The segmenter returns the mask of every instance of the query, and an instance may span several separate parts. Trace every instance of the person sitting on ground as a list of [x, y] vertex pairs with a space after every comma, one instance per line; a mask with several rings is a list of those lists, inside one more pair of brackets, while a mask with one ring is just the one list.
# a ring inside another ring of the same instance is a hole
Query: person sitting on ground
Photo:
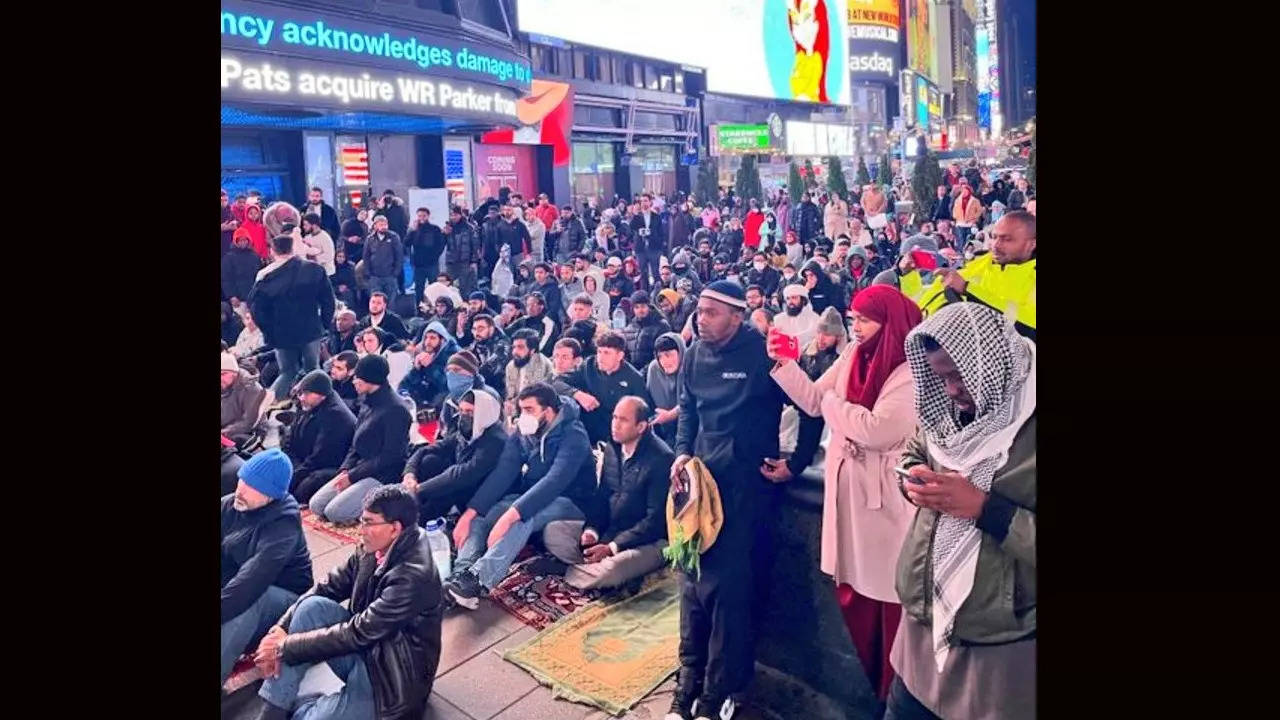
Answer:
[[359, 357], [374, 355], [380, 356], [387, 360], [389, 368], [388, 384], [394, 389], [398, 388], [413, 366], [413, 357], [405, 350], [402, 342], [398, 342], [387, 332], [373, 327], [359, 331], [356, 339]]
[[604, 334], [598, 342], [596, 356], [585, 361], [577, 371], [560, 379], [575, 391], [572, 397], [582, 409], [581, 419], [592, 443], [607, 442], [610, 437], [610, 424], [614, 409], [621, 398], [628, 395], [638, 395], [652, 408], [653, 402], [643, 377], [625, 358], [625, 340], [620, 333], [611, 331]]
[[372, 293], [369, 302], [369, 313], [360, 320], [360, 328], [375, 327], [387, 332], [396, 339], [404, 340], [409, 338], [409, 333], [403, 319], [388, 307], [388, 296], [381, 291]]
[[357, 331], [357, 322], [356, 313], [349, 308], [335, 312], [333, 329], [329, 332], [322, 349], [322, 353], [326, 358], [335, 357], [343, 352], [356, 350], [355, 339]]
[[303, 676], [313, 665], [324, 661], [345, 684], [339, 693], [303, 701], [294, 718], [419, 718], [425, 711], [440, 658], [443, 605], [439, 574], [434, 564], [424, 530], [418, 527], [417, 502], [399, 486], [377, 488], [364, 502], [359, 516], [362, 542], [348, 560], [302, 596], [279, 619], [259, 645], [254, 659], [267, 678], [259, 692], [261, 720], [285, 720], [296, 702]]
[[241, 228], [235, 232], [232, 246], [221, 261], [221, 282], [223, 294], [233, 307], [238, 310], [247, 298], [254, 284], [257, 274], [263, 265], [262, 259], [252, 247], [250, 232]]
[[229, 351], [239, 360], [261, 353], [266, 344], [265, 337], [254, 321], [250, 313], [246, 312], [241, 315], [244, 326], [235, 344]]
[[492, 315], [482, 312], [475, 317], [472, 326], [474, 341], [467, 349], [474, 354], [480, 363], [480, 372], [486, 384], [500, 391], [505, 388], [505, 376], [511, 353], [511, 342], [503, 331], [498, 327]]
[[408, 410], [392, 391], [388, 381], [390, 369], [386, 359], [378, 355], [369, 355], [360, 359], [356, 366], [354, 383], [361, 396], [362, 406], [350, 449], [336, 476], [313, 495], [309, 504], [314, 514], [335, 524], [348, 525], [357, 522], [365, 498], [380, 485], [399, 482], [408, 443], [411, 418]]
[[571, 373], [578, 369], [583, 359], [582, 346], [575, 338], [563, 338], [557, 342], [553, 352], [552, 360], [554, 373], [553, 386], [562, 394], [572, 395], [573, 390], [566, 385], [563, 389], [557, 383], [563, 376]]
[[289, 491], [300, 504], [307, 504], [315, 492], [336, 475], [350, 448], [356, 424], [356, 416], [334, 391], [331, 379], [323, 370], [314, 370], [299, 382], [296, 391], [301, 411], [292, 425], [284, 450], [292, 462], [294, 468]]
[[575, 402], [560, 396], [545, 382], [523, 389], [518, 398], [521, 414], [516, 424], [519, 432], [509, 437], [497, 465], [471, 499], [452, 533], [458, 551], [453, 574], [444, 587], [456, 603], [467, 609], [477, 609], [480, 598], [499, 584], [506, 576], [513, 561], [531, 535], [555, 520], [584, 520], [594, 498], [597, 480], [591, 447]]
[[457, 427], [432, 444], [420, 446], [405, 464], [401, 484], [419, 499], [420, 519], [424, 522], [447, 515], [454, 506], [463, 507], [496, 466], [508, 437], [501, 421], [501, 404], [491, 389], [467, 391], [458, 401]]
[[622, 332], [627, 348], [627, 355], [633, 367], [645, 368], [653, 358], [653, 344], [658, 336], [671, 331], [671, 327], [661, 315], [652, 311], [649, 292], [637, 290], [632, 296], [632, 308], [634, 315], [631, 321]]
[[607, 323], [603, 325], [598, 322], [593, 314], [594, 304], [591, 298], [584, 293], [575, 296], [569, 306], [568, 317], [569, 325], [561, 337], [576, 339], [582, 346], [584, 355], [594, 354], [595, 348], [595, 339], [605, 330]]
[[674, 443], [678, 427], [679, 407], [679, 372], [686, 348], [685, 344], [679, 333], [669, 332], [659, 337], [654, 344], [655, 358], [646, 368], [646, 385], [654, 400], [654, 417], [652, 421], [652, 430], [669, 445]]
[[343, 402], [354, 414], [358, 414], [359, 408], [359, 394], [354, 385], [354, 371], [359, 358], [356, 352], [350, 351], [345, 351], [335, 356], [329, 366], [329, 372], [334, 391]]
[[438, 406], [448, 391], [446, 371], [446, 366], [449, 358], [460, 349], [452, 335], [440, 321], [432, 321], [424, 330], [419, 351], [413, 358], [413, 366], [399, 385], [393, 385], [394, 389], [408, 394], [418, 406]]
[[[901, 460], [912, 480], [898, 485], [918, 509], [912, 517], [897, 562], [895, 588], [904, 612], [891, 652], [892, 667], [898, 675], [888, 696], [889, 717], [1033, 717], [1036, 709], [1036, 348], [1000, 312], [970, 301], [945, 306], [919, 324], [905, 339], [905, 353], [912, 375], [919, 431], [906, 445]], [[973, 682], [980, 677], [985, 692], [974, 692]]]
[[550, 380], [555, 370], [549, 359], [535, 350], [538, 340], [537, 334], [531, 329], [519, 329], [512, 336], [511, 360], [505, 371], [506, 384], [504, 398], [506, 415], [513, 420], [516, 414], [516, 403], [519, 396], [524, 390], [536, 384]]
[[487, 390], [497, 398], [502, 390], [487, 385], [479, 372], [479, 359], [469, 350], [460, 350], [448, 358], [446, 366], [446, 385], [447, 389], [440, 408], [440, 421], [443, 432], [455, 431], [458, 414], [458, 402], [465, 393], [472, 390]]
[[555, 342], [560, 337], [560, 326], [558, 320], [547, 311], [547, 305], [541, 292], [533, 291], [525, 297], [526, 316], [515, 323], [511, 330], [528, 329], [536, 333], [538, 337], [535, 347], [536, 351], [549, 358]]
[[642, 398], [626, 395], [617, 404], [612, 417], [611, 436], [619, 451], [612, 445], [603, 445], [604, 459], [599, 491], [601, 501], [588, 520], [560, 520], [549, 523], [543, 533], [544, 542], [550, 552], [562, 561], [571, 565], [565, 575], [567, 584], [584, 590], [622, 586], [664, 566], [662, 551], [666, 544], [666, 500], [670, 484], [668, 476], [675, 455], [670, 447], [650, 430], [650, 408]]
[[820, 316], [808, 304], [808, 289], [802, 284], [791, 284], [784, 287], [785, 307], [785, 314], [780, 314], [774, 317], [774, 327], [786, 334], [797, 338], [801, 348], [807, 346], [816, 336]]
[[240, 442], [249, 436], [257, 422], [260, 408], [265, 392], [256, 375], [240, 367], [234, 355], [229, 352], [221, 352], [221, 433], [234, 441]]
[[239, 655], [254, 647], [275, 621], [312, 584], [312, 565], [302, 529], [298, 503], [287, 493], [292, 468], [288, 457], [278, 449], [269, 449], [255, 455], [240, 467], [235, 491], [221, 499], [221, 680], [226, 681]]

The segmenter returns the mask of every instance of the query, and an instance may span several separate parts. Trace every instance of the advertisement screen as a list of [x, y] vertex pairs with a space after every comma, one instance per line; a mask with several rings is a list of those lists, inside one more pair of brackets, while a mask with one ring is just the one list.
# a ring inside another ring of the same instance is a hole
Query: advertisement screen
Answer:
[[933, 28], [931, 22], [932, 4], [927, 0], [906, 0], [907, 20], [908, 65], [914, 71], [929, 78], [936, 77], [936, 63], [933, 57]]
[[848, 0], [848, 25], [872, 25], [896, 29], [900, 27], [899, 0]]
[[[571, 43], [609, 49], [646, 58], [704, 68], [709, 92], [840, 105], [850, 105], [847, 17], [849, 0], [600, 0], [517, 0], [518, 25], [521, 32], [560, 38]], [[715, 28], [717, 32], [696, 32], [700, 28]]]
[[987, 27], [981, 26], [975, 30], [976, 73], [978, 125], [983, 129], [990, 130], [990, 110], [991, 98], [989, 74], [990, 70], [989, 53], [989, 36]]
[[870, 81], [886, 83], [893, 83], [897, 73], [898, 43], [877, 40], [864, 40], [851, 39], [849, 45], [849, 74], [853, 81]]
[[916, 86], [915, 96], [916, 104], [916, 119], [919, 127], [927, 129], [929, 126], [929, 104], [928, 100], [929, 84], [923, 77], [915, 76]]

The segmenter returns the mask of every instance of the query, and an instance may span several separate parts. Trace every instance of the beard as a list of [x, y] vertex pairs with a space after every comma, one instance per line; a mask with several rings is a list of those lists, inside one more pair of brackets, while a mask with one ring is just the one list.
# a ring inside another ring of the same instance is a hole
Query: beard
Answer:
[[531, 359], [532, 355], [529, 355], [522, 358], [513, 354], [512, 358], [514, 363], [517, 368], [521, 368], [527, 365]]
[[798, 316], [803, 310], [805, 306], [793, 306], [788, 304], [786, 308], [786, 312], [789, 316], [794, 317]]

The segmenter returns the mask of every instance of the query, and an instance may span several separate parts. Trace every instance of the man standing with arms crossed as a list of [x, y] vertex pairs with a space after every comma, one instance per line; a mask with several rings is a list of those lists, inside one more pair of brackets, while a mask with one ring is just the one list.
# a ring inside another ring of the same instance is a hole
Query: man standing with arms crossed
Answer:
[[696, 317], [699, 339], [686, 353], [681, 370], [678, 432], [671, 474], [673, 483], [694, 454], [706, 465], [717, 485], [723, 508], [723, 524], [713, 546], [701, 556], [699, 578], [681, 572], [681, 616], [680, 667], [675, 694], [667, 719], [731, 718], [735, 705], [730, 696], [745, 689], [753, 674], [754, 656], [752, 619], [753, 549], [757, 497], [766, 486], [760, 471], [766, 457], [778, 457], [779, 424], [784, 394], [769, 376], [770, 362], [765, 352], [765, 337], [744, 320], [746, 305], [744, 290], [737, 283], [723, 280], [710, 283], [700, 294]]

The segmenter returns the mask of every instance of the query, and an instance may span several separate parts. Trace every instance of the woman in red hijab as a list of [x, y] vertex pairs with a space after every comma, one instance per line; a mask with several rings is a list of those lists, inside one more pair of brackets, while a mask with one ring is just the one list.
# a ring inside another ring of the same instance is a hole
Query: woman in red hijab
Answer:
[[265, 227], [262, 221], [263, 211], [258, 205], [249, 205], [245, 212], [245, 219], [237, 232], [244, 230], [251, 240], [251, 246], [262, 259], [269, 260], [268, 241]]
[[894, 584], [896, 559], [915, 510], [901, 493], [893, 470], [916, 427], [913, 385], [904, 350], [905, 335], [922, 320], [917, 305], [892, 286], [878, 285], [859, 290], [851, 308], [854, 343], [848, 345], [832, 367], [816, 381], [811, 381], [795, 362], [782, 356], [783, 339], [771, 333], [767, 352], [777, 363], [770, 375], [804, 413], [824, 419], [831, 431], [826, 460], [821, 549], [821, 570], [835, 578], [837, 598], [852, 640], [872, 687], [884, 701], [894, 675], [888, 660], [901, 613]]

